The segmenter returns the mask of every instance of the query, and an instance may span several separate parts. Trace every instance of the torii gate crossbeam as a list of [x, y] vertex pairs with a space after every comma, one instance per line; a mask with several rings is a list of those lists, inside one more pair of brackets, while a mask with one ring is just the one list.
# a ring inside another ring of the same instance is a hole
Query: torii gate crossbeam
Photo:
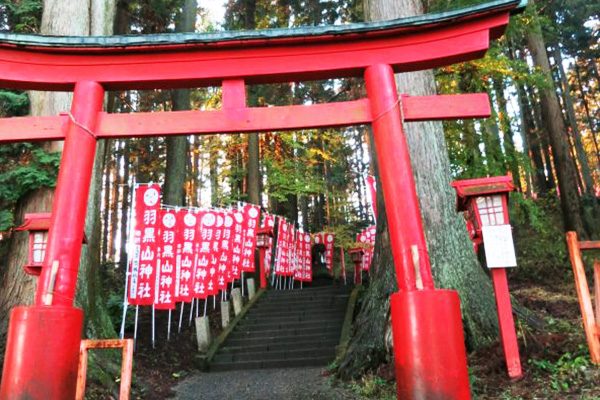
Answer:
[[[55, 399], [74, 398], [83, 312], [73, 307], [87, 202], [96, 143], [99, 138], [154, 136], [177, 134], [278, 130], [371, 123], [374, 133], [383, 191], [388, 210], [389, 231], [399, 290], [391, 299], [398, 399], [468, 399], [470, 394], [458, 293], [439, 289], [434, 287], [403, 123], [412, 121], [489, 116], [490, 106], [486, 95], [398, 97], [393, 72], [430, 68], [482, 56], [489, 46], [489, 40], [499, 36], [508, 22], [510, 13], [520, 9], [519, 0], [499, 0], [469, 9], [386, 22], [284, 31], [266, 31], [224, 34], [146, 37], [74, 38], [47, 38], [34, 36], [0, 35], [0, 86], [17, 89], [74, 90], [72, 110], [61, 116], [0, 119], [0, 142], [47, 140], [65, 140], [54, 201], [47, 249], [33, 307], [18, 307], [12, 310], [0, 395], [0, 399]], [[368, 98], [350, 102], [266, 108], [246, 107], [245, 84], [363, 75], [365, 80]], [[160, 113], [108, 114], [101, 111], [105, 90], [122, 89], [191, 87], [221, 84], [224, 93], [222, 110]]]

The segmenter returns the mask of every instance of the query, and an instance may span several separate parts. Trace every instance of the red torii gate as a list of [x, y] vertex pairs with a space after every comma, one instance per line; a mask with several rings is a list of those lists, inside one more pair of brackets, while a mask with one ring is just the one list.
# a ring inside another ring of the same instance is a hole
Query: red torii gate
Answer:
[[[65, 140], [56, 190], [46, 254], [33, 305], [12, 309], [0, 395], [0, 399], [67, 399], [74, 398], [83, 312], [73, 307], [91, 173], [97, 140], [105, 138], [266, 131], [339, 126], [370, 123], [373, 129], [385, 202], [388, 206], [389, 231], [399, 290], [391, 297], [398, 399], [467, 399], [470, 394], [458, 293], [434, 288], [403, 123], [413, 121], [485, 117], [491, 115], [487, 94], [444, 96], [398, 96], [393, 73], [438, 67], [484, 56], [490, 41], [502, 35], [511, 13], [521, 9], [520, 0], [499, 0], [459, 11], [382, 22], [330, 27], [207, 34], [187, 34], [117, 37], [64, 38], [0, 34], [0, 88], [74, 91], [71, 111], [56, 117], [29, 117], [0, 119], [0, 142]], [[368, 95], [365, 99], [338, 103], [262, 108], [246, 107], [245, 84], [337, 78], [363, 75]], [[123, 114], [109, 114], [102, 111], [105, 90], [196, 87], [221, 85], [224, 103], [221, 110]], [[414, 251], [421, 255], [418, 261], [412, 260]]]

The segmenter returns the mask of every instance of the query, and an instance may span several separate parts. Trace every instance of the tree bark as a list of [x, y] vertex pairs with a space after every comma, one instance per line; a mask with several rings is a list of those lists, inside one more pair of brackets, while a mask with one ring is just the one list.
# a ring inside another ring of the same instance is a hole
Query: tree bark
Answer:
[[[472, 349], [487, 343], [496, 335], [497, 325], [494, 300], [491, 285], [485, 273], [477, 261], [467, 234], [463, 219], [454, 210], [455, 199], [450, 185], [449, 162], [441, 123], [425, 122], [405, 125], [429, 251], [432, 263], [432, 269], [437, 287], [457, 289], [460, 295], [467, 341]], [[386, 350], [386, 340], [389, 336], [389, 295], [396, 290], [393, 264], [382, 195], [378, 190], [378, 204], [377, 239], [370, 286], [364, 296], [355, 322], [353, 334], [346, 354], [342, 357], [338, 373], [343, 378], [357, 377], [366, 370], [373, 368], [391, 358]], [[376, 20], [422, 14], [422, 4], [420, 0], [367, 0], [365, 4], [367, 20]], [[434, 94], [435, 88], [432, 71], [422, 71], [397, 75], [398, 91], [414, 95], [425, 95]]]
[[589, 106], [585, 90], [582, 82], [582, 78], [580, 68], [577, 60], [575, 60], [574, 66], [575, 70], [582, 103], [585, 111], [587, 123], [591, 134], [594, 145], [596, 160], [596, 168], [600, 168], [600, 149], [597, 138], [597, 133], [594, 125], [594, 121], [591, 115]]
[[[187, 168], [188, 148], [188, 140], [186, 136], [177, 136], [166, 138], [166, 163], [164, 193], [164, 199], [165, 203], [172, 205], [180, 206], [184, 205], [185, 197], [185, 185]], [[197, 11], [197, 0], [185, 0], [180, 16], [175, 27], [176, 32], [194, 32], [195, 26]], [[190, 89], [173, 90], [172, 96], [173, 110], [177, 111], [190, 110]]]
[[[88, 0], [84, 2], [75, 2], [63, 0], [45, 0], [40, 33], [56, 35], [104, 35], [112, 33], [116, 0]], [[98, 276], [100, 248], [100, 220], [97, 215], [92, 220], [90, 212], [98, 209], [101, 198], [99, 194], [99, 181], [93, 181], [91, 190], [86, 223], [89, 245], [83, 249], [80, 263], [79, 284], [79, 293], [76, 302], [86, 307], [93, 303], [93, 308], [86, 316], [84, 328], [86, 333], [114, 332], [106, 316], [106, 311], [96, 298], [88, 298], [89, 293], [93, 296], [102, 292], [91, 287], [97, 283], [86, 277]], [[3, 361], [4, 344], [9, 312], [11, 308], [18, 304], [30, 304], [35, 290], [35, 280], [24, 274], [22, 267], [27, 258], [27, 234], [19, 233], [12, 238], [6, 272], [0, 288], [0, 341], [2, 345], [0, 357]], [[56, 115], [60, 112], [69, 110], [71, 106], [71, 94], [57, 92], [31, 92], [31, 115]], [[16, 221], [22, 221], [23, 214], [33, 212], [50, 212], [52, 207], [53, 189], [42, 189], [28, 195], [19, 202]], [[103, 142], [99, 141], [96, 157], [96, 179], [102, 170]], [[61, 151], [63, 142], [48, 142], [43, 145], [48, 151]], [[89, 235], [92, 231], [96, 232], [93, 236]]]
[[581, 133], [578, 126], [578, 122], [575, 113], [572, 97], [570, 91], [570, 86], [567, 80], [565, 72], [562, 63], [562, 56], [560, 51], [560, 47], [558, 44], [554, 46], [553, 55], [559, 75], [567, 119], [570, 125], [576, 152], [576, 156], [578, 160], [583, 182], [585, 187], [585, 192], [589, 195], [593, 194], [594, 185], [591, 171], [589, 166], [589, 162], [581, 138]]
[[507, 102], [504, 93], [504, 82], [500, 79], [493, 79], [493, 86], [498, 107], [498, 120], [500, 129], [503, 134], [503, 143], [506, 163], [513, 177], [513, 181], [518, 190], [521, 190], [521, 186], [519, 166], [518, 158], [514, 143], [513, 134], [508, 113]]
[[562, 117], [560, 105], [552, 84], [551, 70], [542, 33], [538, 22], [534, 22], [534, 26], [526, 32], [526, 40], [534, 63], [546, 77], [548, 85], [539, 88], [542, 117], [541, 120], [544, 127], [549, 136], [557, 177], [557, 181], [560, 192], [560, 198], [565, 230], [578, 232], [579, 236], [588, 236], [585, 231], [581, 214], [581, 207], [577, 184], [577, 178], [570, 155], [566, 136], [566, 127]]

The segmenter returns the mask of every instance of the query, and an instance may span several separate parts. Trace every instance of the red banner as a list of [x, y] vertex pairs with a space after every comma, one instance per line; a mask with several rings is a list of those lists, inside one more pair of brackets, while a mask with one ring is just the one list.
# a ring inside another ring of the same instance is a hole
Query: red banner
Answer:
[[203, 230], [203, 223], [206, 212], [205, 210], [200, 210], [197, 214], [197, 224], [196, 226], [197, 232], [195, 244], [195, 256], [194, 279], [192, 289], [193, 297], [205, 300], [208, 295], [207, 288], [208, 272], [210, 260], [210, 244], [207, 240], [203, 240], [206, 234]]
[[243, 223], [242, 225], [244, 219], [243, 214], [240, 210], [234, 210], [233, 237], [232, 259], [231, 263], [232, 269], [232, 274], [234, 279], [239, 279], [241, 275], [242, 267], [243, 238]]
[[218, 293], [217, 280], [217, 273], [218, 261], [215, 249], [217, 246], [216, 238], [218, 225], [222, 226], [222, 217], [217, 218], [217, 214], [214, 210], [209, 210], [204, 213], [201, 221], [200, 236], [200, 244], [199, 255], [202, 259], [203, 263], [207, 263], [206, 269], [205, 286], [206, 295], [215, 295]]
[[321, 232], [313, 235], [315, 244], [323, 243], [325, 247], [325, 261], [327, 269], [332, 273], [333, 267], [333, 256], [335, 241], [335, 234], [328, 232]]
[[158, 221], [158, 214], [160, 207], [160, 187], [156, 184], [140, 185], [136, 188], [134, 196], [135, 210], [133, 233], [133, 242], [131, 247], [132, 255], [130, 259], [130, 273], [128, 297], [129, 304], [136, 305], [152, 305], [154, 300], [156, 269], [158, 260], [156, 240]]
[[288, 276], [289, 266], [289, 236], [290, 226], [285, 219], [280, 217], [278, 223], [277, 247], [276, 250], [276, 267], [275, 271], [277, 275]]
[[176, 213], [175, 248], [176, 262], [176, 269], [175, 302], [189, 302], [192, 300], [193, 270], [195, 256], [194, 255], [194, 242], [196, 234], [196, 216], [186, 210], [178, 210]]
[[[270, 272], [272, 260], [272, 249], [274, 242], [273, 238], [269, 236], [268, 241], [268, 245], [265, 251], [264, 261], [265, 269], [265, 273], [268, 275]], [[269, 228], [273, 229], [275, 225], [275, 216], [265, 213], [263, 220], [261, 224], [261, 228]]]
[[242, 272], [255, 272], [255, 263], [256, 233], [258, 228], [258, 224], [260, 216], [260, 209], [257, 205], [251, 204], [247, 204], [242, 208], [244, 217], [243, 222], [243, 238], [242, 261]]
[[365, 249], [362, 261], [362, 270], [369, 271], [371, 264], [373, 256], [376, 230], [376, 226], [372, 226], [365, 228], [362, 232], [357, 235], [357, 242], [367, 244], [371, 246]]
[[220, 265], [225, 264], [225, 285], [234, 281], [234, 279], [232, 266], [233, 250], [234, 222], [235, 224], [234, 214], [231, 210], [227, 210], [224, 214], [223, 235], [221, 243], [221, 248]]
[[175, 242], [176, 220], [176, 215], [174, 211], [164, 210], [159, 210], [159, 225], [160, 233], [157, 241], [159, 253], [159, 260], [156, 279], [156, 296], [154, 302], [156, 309], [175, 309], [175, 270], [176, 260], [174, 246]]
[[294, 279], [300, 281], [308, 282], [312, 281], [312, 277], [311, 238], [310, 234], [300, 230], [297, 232], [296, 239], [296, 269], [294, 273]]

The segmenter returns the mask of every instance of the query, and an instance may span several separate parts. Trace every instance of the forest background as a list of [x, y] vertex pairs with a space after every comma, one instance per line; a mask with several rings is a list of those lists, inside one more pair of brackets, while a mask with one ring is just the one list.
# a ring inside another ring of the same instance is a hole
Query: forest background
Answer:
[[[511, 220], [514, 224], [519, 266], [508, 278], [512, 281], [569, 279], [563, 231], [576, 230], [582, 238], [598, 238], [600, 227], [600, 137], [600, 75], [598, 70], [600, 19], [600, 4], [583, 0], [554, 0], [541, 3], [531, 2], [524, 13], [513, 17], [505, 37], [495, 42], [484, 59], [442, 68], [425, 77], [407, 74], [399, 86], [406, 94], [481, 92], [489, 92], [493, 113], [487, 120], [446, 122], [415, 125], [420, 131], [420, 147], [409, 137], [426, 230], [432, 241], [436, 230], [451, 239], [438, 249], [469, 267], [449, 271], [433, 249], [434, 275], [439, 286], [457, 288], [461, 294], [469, 349], [485, 347], [497, 336], [490, 285], [470, 250], [463, 221], [453, 213], [451, 187], [439, 194], [425, 183], [511, 173], [519, 191], [511, 196]], [[269, 212], [286, 217], [308, 231], [334, 230], [338, 245], [348, 247], [359, 230], [374, 223], [365, 176], [377, 174], [368, 126], [251, 134], [105, 140], [99, 147], [86, 227], [90, 242], [83, 256], [77, 302], [86, 309], [86, 334], [91, 337], [114, 337], [120, 313], [126, 257], [125, 240], [134, 182], [153, 182], [164, 184], [164, 203], [185, 206], [220, 206], [245, 201], [260, 204]], [[483, 3], [483, 1], [419, 0], [230, 0], [224, 3], [220, 22], [208, 17], [219, 8], [190, 0], [87, 0], [91, 14], [77, 18], [67, 0], [1, 0], [0, 5], [0, 30], [8, 32], [56, 34], [144, 34], [170, 32], [281, 28], [395, 18], [412, 13], [434, 12]], [[26, 235], [13, 231], [27, 212], [49, 211], [60, 157], [60, 146], [51, 143], [31, 144], [0, 145], [0, 354], [4, 345], [9, 308], [31, 302], [35, 281], [21, 270], [26, 254]], [[341, 361], [339, 372], [343, 378], [357, 378], [390, 360], [384, 339], [387, 326], [387, 295], [395, 290], [384, 217], [380, 219], [372, 285], [363, 296], [357, 321], [373, 322], [355, 330], [347, 358]], [[248, 93], [249, 106], [262, 106], [316, 103], [350, 100], [365, 96], [363, 79], [333, 80], [250, 86]], [[113, 113], [220, 108], [221, 92], [217, 87], [173, 91], [163, 90], [108, 92], [106, 110]], [[69, 108], [68, 95], [1, 90], [0, 116], [56, 114]], [[443, 216], [452, 210], [452, 222], [437, 225], [426, 209]], [[418, 156], [435, 148], [444, 155], [437, 161]], [[385, 216], [384, 202], [378, 197], [379, 211]], [[442, 201], [445, 205], [442, 211], [431, 204]]]

